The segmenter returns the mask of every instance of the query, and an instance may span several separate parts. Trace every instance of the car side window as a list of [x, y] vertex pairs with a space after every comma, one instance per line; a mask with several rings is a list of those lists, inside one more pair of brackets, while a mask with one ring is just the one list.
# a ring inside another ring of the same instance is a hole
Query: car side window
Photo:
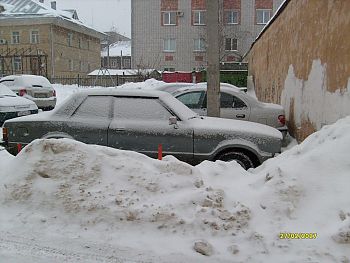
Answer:
[[114, 118], [119, 119], [146, 120], [164, 120], [168, 121], [173, 114], [166, 109], [160, 102], [157, 98], [148, 98], [126, 97], [114, 97]]
[[246, 108], [247, 106], [242, 100], [237, 97], [227, 93], [223, 92], [221, 92], [220, 97], [220, 102], [221, 108]]
[[204, 96], [205, 95], [203, 91], [197, 91], [193, 92], [189, 92], [178, 96], [176, 98], [188, 107], [192, 109], [197, 109], [202, 107], [202, 104]]
[[14, 86], [14, 80], [4, 80], [0, 81], [0, 83], [6, 85], [4, 86], [10, 87]]
[[111, 107], [111, 101], [112, 97], [108, 96], [88, 96], [73, 114], [72, 116], [74, 117], [83, 118], [109, 118], [111, 114], [110, 115]]

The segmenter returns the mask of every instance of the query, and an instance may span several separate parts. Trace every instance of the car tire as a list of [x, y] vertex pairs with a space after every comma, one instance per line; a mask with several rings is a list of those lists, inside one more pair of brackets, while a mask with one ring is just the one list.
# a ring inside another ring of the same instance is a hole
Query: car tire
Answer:
[[247, 170], [250, 168], [254, 168], [256, 167], [251, 157], [249, 157], [246, 153], [239, 151], [232, 151], [224, 153], [217, 158], [217, 160], [219, 160], [227, 162], [231, 161], [235, 161], [239, 164], [246, 170]]

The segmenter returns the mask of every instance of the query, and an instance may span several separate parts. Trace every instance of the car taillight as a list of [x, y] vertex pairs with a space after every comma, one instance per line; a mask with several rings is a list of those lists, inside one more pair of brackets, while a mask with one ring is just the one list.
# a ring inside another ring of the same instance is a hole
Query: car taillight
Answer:
[[4, 142], [8, 142], [8, 129], [6, 128], [1, 129], [3, 130], [3, 140]]
[[279, 115], [278, 117], [278, 121], [283, 125], [285, 125], [286, 124], [286, 120], [285, 115]]
[[26, 89], [20, 89], [19, 92], [19, 96], [23, 96], [27, 93]]
[[56, 97], [56, 92], [57, 91], [53, 90], [53, 96]]

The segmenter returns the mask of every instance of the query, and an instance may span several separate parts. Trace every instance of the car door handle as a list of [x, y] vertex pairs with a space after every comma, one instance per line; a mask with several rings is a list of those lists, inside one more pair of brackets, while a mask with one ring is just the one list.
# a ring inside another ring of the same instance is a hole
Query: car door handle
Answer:
[[245, 118], [245, 114], [237, 114], [236, 117], [239, 118]]
[[127, 130], [124, 128], [115, 128], [115, 131], [120, 132]]

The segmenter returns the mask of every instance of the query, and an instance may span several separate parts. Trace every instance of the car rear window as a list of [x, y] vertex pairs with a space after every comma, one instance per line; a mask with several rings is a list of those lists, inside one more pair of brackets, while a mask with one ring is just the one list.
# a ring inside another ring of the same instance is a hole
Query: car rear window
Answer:
[[73, 117], [84, 118], [91, 118], [95, 119], [96, 117], [101, 118], [109, 118], [111, 109], [111, 101], [112, 97], [110, 96], [88, 96], [84, 101], [73, 114]]

